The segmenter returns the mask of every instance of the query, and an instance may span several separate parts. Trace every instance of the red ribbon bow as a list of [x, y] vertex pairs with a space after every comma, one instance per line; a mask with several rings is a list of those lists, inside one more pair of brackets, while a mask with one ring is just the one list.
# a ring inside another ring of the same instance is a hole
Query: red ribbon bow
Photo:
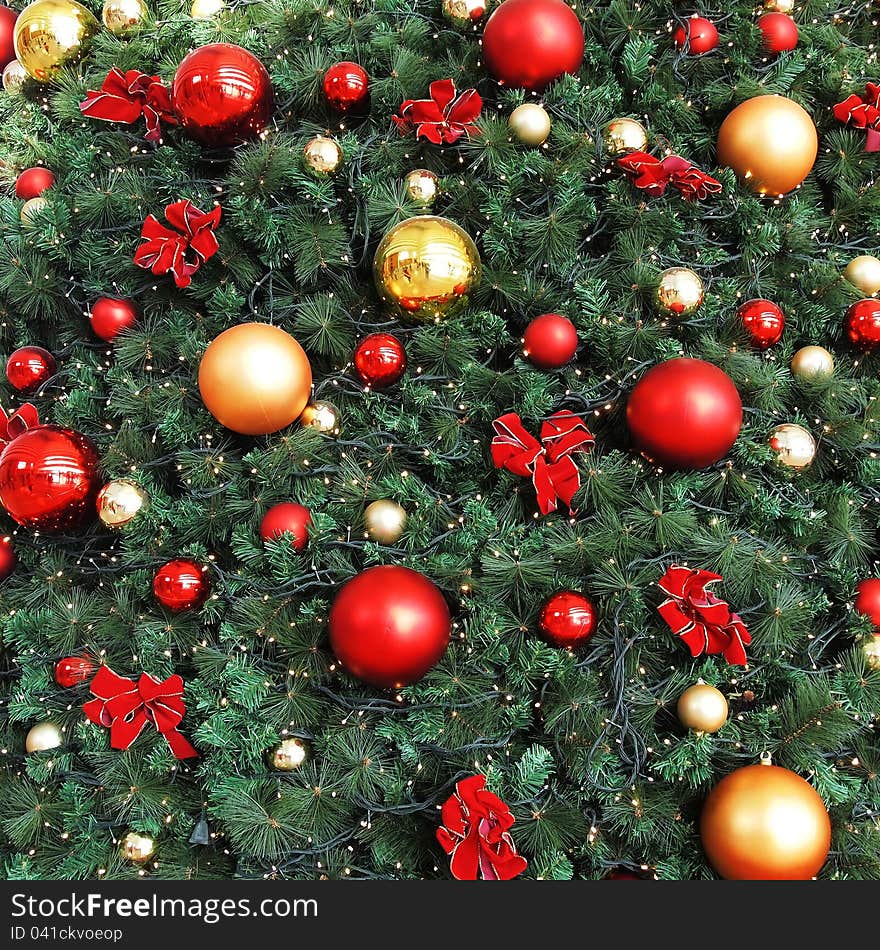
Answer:
[[217, 239], [213, 232], [221, 218], [221, 209], [218, 205], [206, 214], [194, 206], [190, 200], [182, 200], [167, 206], [165, 210], [166, 219], [177, 231], [162, 225], [152, 214], [147, 217], [142, 227], [141, 239], [145, 242], [137, 248], [134, 257], [135, 264], [156, 274], [172, 272], [177, 288], [186, 288], [191, 282], [191, 277], [201, 265], [216, 253], [219, 247]]
[[150, 722], [166, 740], [176, 758], [183, 759], [197, 756], [198, 752], [177, 729], [186, 711], [182, 697], [184, 685], [182, 678], [175, 674], [161, 682], [143, 672], [137, 682], [118, 675], [106, 666], [101, 666], [90, 684], [90, 691], [97, 698], [83, 704], [83, 712], [94, 723], [111, 729], [111, 748], [127, 750]]
[[865, 151], [871, 152], [880, 151], [880, 98], [880, 85], [868, 81], [864, 97], [853, 94], [833, 107], [833, 113], [836, 119], [843, 123], [851, 123], [856, 127], [866, 129], [867, 134]]
[[673, 632], [685, 642], [694, 657], [703, 654], [722, 654], [729, 664], [745, 665], [747, 661], [745, 648], [751, 641], [751, 637], [740, 617], [730, 609], [728, 604], [707, 590], [707, 586], [723, 579], [720, 575], [706, 571], [671, 565], [658, 585], [669, 596], [657, 609]]
[[114, 66], [108, 73], [100, 90], [87, 92], [87, 99], [80, 103], [81, 112], [87, 116], [101, 120], [132, 124], [143, 114], [147, 130], [145, 137], [147, 141], [161, 141], [160, 121], [172, 125], [177, 125], [177, 119], [173, 112], [169, 90], [158, 76], [150, 76], [137, 70], [129, 70], [124, 74]]
[[469, 89], [458, 94], [452, 78], [433, 82], [430, 86], [430, 99], [405, 101], [400, 108], [401, 115], [392, 117], [402, 135], [415, 127], [416, 137], [423, 137], [435, 144], [453, 144], [464, 134], [470, 135], [479, 133], [475, 120], [479, 117], [483, 101], [476, 89]]
[[514, 474], [531, 477], [536, 490], [539, 509], [543, 515], [556, 510], [558, 498], [567, 504], [572, 515], [571, 502], [580, 485], [580, 475], [572, 456], [575, 452], [586, 452], [593, 446], [594, 438], [582, 420], [569, 410], [562, 410], [543, 422], [540, 442], [525, 430], [517, 413], [507, 413], [492, 422], [495, 433], [491, 446], [492, 458], [496, 467], [503, 467]]
[[450, 858], [450, 871], [457, 880], [510, 880], [526, 870], [527, 861], [517, 852], [509, 831], [515, 820], [508, 806], [493, 793], [485, 789], [485, 776], [475, 775], [457, 782], [454, 792], [442, 806], [442, 825], [436, 830], [436, 837]]
[[670, 155], [661, 160], [645, 152], [635, 151], [617, 159], [618, 166], [622, 168], [636, 187], [647, 191], [650, 196], [661, 196], [669, 183], [678, 190], [686, 200], [705, 199], [710, 194], [718, 194], [722, 189], [721, 183], [703, 172], [687, 160], [677, 155]]
[[0, 407], [0, 447], [9, 442], [27, 430], [39, 425], [38, 411], [33, 404], [26, 403], [10, 414]]

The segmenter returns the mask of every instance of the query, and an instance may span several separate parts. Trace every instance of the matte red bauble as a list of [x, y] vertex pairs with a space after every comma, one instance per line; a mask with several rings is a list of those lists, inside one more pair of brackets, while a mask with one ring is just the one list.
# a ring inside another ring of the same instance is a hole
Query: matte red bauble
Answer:
[[577, 332], [572, 322], [561, 314], [549, 313], [534, 318], [527, 327], [524, 336], [524, 344], [523, 355], [541, 369], [554, 369], [562, 367], [574, 357], [578, 344]]
[[345, 112], [363, 103], [368, 93], [369, 78], [365, 69], [357, 63], [346, 61], [342, 61], [331, 66], [324, 75], [323, 84], [323, 90], [328, 103], [338, 111]]
[[17, 560], [11, 541], [8, 537], [0, 537], [0, 581], [4, 580], [12, 574], [16, 566]]
[[188, 54], [178, 66], [173, 79], [171, 96], [174, 109], [186, 134], [204, 146], [215, 148], [227, 147], [260, 136], [271, 119], [273, 97], [269, 74], [261, 62], [250, 52], [238, 46], [226, 43], [216, 43], [199, 48]]
[[92, 306], [89, 318], [92, 330], [100, 339], [111, 342], [124, 330], [134, 326], [140, 313], [132, 300], [101, 297]]
[[564, 74], [577, 72], [583, 62], [584, 46], [583, 29], [576, 13], [562, 0], [505, 0], [492, 14], [486, 24], [482, 41], [484, 55], [488, 71], [503, 85], [531, 90], [542, 90], [550, 83]]
[[96, 669], [96, 665], [92, 658], [86, 655], [70, 656], [59, 660], [55, 667], [54, 676], [57, 683], [64, 688], [72, 687], [91, 678]]
[[0, 6], [0, 72], [16, 58], [14, 43], [14, 27], [19, 13], [5, 6]]
[[775, 53], [793, 50], [797, 45], [799, 37], [797, 25], [791, 17], [781, 12], [771, 12], [762, 16], [758, 21], [758, 26], [763, 35], [764, 45], [768, 52]]
[[854, 605], [857, 612], [868, 617], [877, 629], [880, 630], [880, 578], [867, 578], [860, 581], [856, 586], [857, 594]]
[[570, 649], [580, 646], [592, 636], [596, 625], [596, 610], [591, 600], [582, 594], [572, 591], [562, 591], [552, 595], [544, 604], [541, 610], [539, 622], [542, 633], [553, 645]]
[[700, 17], [692, 17], [687, 20], [687, 26], [679, 26], [674, 33], [673, 38], [677, 47], [684, 48], [687, 43], [687, 51], [692, 55], [700, 55], [714, 50], [718, 45], [719, 38], [717, 28], [710, 20]]
[[93, 443], [80, 433], [53, 425], [40, 425], [26, 430], [7, 443], [0, 454], [0, 502], [12, 519], [23, 526], [48, 532], [58, 532], [74, 526], [95, 513], [95, 500], [101, 485], [98, 473], [98, 453]]
[[348, 672], [371, 685], [383, 688], [398, 688], [416, 682], [438, 662], [445, 652], [450, 638], [451, 624], [449, 609], [441, 592], [427, 577], [409, 568], [398, 566], [376, 566], [363, 571], [343, 585], [330, 611], [329, 632], [331, 646], [336, 656]]
[[845, 320], [845, 329], [850, 340], [860, 351], [870, 351], [880, 343], [880, 300], [873, 298], [867, 298], [854, 302], [848, 309]]
[[17, 197], [24, 200], [29, 200], [39, 196], [54, 185], [55, 177], [52, 171], [42, 166], [36, 166], [20, 172], [15, 183], [15, 192]]
[[705, 361], [689, 358], [676, 358], [661, 363], [647, 371], [633, 389], [626, 410], [627, 421], [634, 443], [648, 459], [658, 464], [681, 469], [700, 469], [717, 462], [727, 454], [738, 436], [742, 421], [742, 404], [734, 383], [721, 369]]
[[14, 351], [10, 356], [6, 365], [6, 375], [9, 382], [18, 392], [28, 394], [34, 391], [55, 374], [57, 367], [54, 357], [48, 350], [38, 346], [25, 346]]
[[354, 363], [356, 371], [365, 384], [376, 389], [384, 388], [397, 382], [404, 374], [407, 363], [406, 355], [402, 344], [396, 337], [387, 333], [375, 333], [369, 335], [358, 344], [354, 356]]
[[291, 544], [295, 551], [303, 551], [308, 541], [308, 526], [311, 521], [311, 515], [308, 509], [300, 504], [292, 503], [280, 503], [270, 508], [263, 517], [260, 526], [260, 534], [263, 541], [280, 538], [286, 533], [292, 534]]
[[195, 609], [203, 605], [210, 593], [210, 580], [205, 566], [188, 559], [176, 559], [166, 563], [156, 572], [153, 582], [153, 592], [158, 602], [174, 613]]
[[785, 324], [785, 319], [782, 310], [774, 303], [761, 297], [747, 301], [740, 306], [738, 314], [753, 346], [759, 349], [765, 349], [779, 342], [782, 336]]

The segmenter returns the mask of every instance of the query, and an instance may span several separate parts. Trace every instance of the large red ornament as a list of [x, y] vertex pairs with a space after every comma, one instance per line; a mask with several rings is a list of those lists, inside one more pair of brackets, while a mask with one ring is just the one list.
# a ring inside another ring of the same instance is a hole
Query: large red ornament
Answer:
[[447, 603], [438, 588], [424, 575], [403, 566], [378, 566], [364, 570], [346, 583], [339, 592], [330, 612], [329, 633], [331, 646], [336, 656], [349, 673], [368, 683], [381, 688], [398, 688], [417, 682], [443, 655], [450, 639], [451, 621]]
[[763, 35], [764, 45], [768, 52], [777, 53], [793, 50], [797, 45], [799, 37], [797, 25], [791, 17], [781, 12], [771, 12], [763, 15], [758, 21], [758, 26]]
[[92, 306], [89, 316], [90, 324], [93, 331], [100, 339], [111, 342], [124, 330], [134, 326], [139, 316], [138, 309], [132, 300], [100, 297]]
[[87, 655], [65, 657], [58, 661], [55, 667], [54, 676], [57, 683], [64, 688], [70, 688], [90, 678], [96, 669], [96, 665], [93, 659]]
[[202, 145], [213, 148], [227, 147], [260, 136], [271, 119], [273, 97], [269, 74], [261, 62], [250, 52], [238, 46], [226, 43], [216, 43], [199, 48], [188, 54], [178, 66], [173, 79], [171, 96], [173, 107], [185, 132]]
[[880, 343], [880, 300], [873, 298], [867, 298], [854, 302], [848, 309], [845, 320], [845, 328], [850, 341], [861, 351], [870, 351]]
[[753, 346], [759, 349], [765, 349], [779, 342], [782, 336], [785, 324], [784, 314], [778, 305], [766, 299], [758, 298], [747, 301], [740, 306], [738, 314]]
[[280, 538], [286, 533], [292, 534], [291, 545], [296, 551], [304, 550], [308, 541], [308, 526], [311, 521], [311, 515], [308, 508], [296, 503], [280, 503], [270, 508], [263, 517], [260, 526], [260, 534], [263, 541]]
[[584, 51], [584, 34], [578, 15], [562, 0], [504, 0], [487, 21], [483, 36], [483, 51], [489, 72], [504, 85], [532, 90], [541, 90], [565, 73], [576, 73], [582, 64]]
[[860, 581], [857, 585], [857, 594], [854, 605], [857, 612], [868, 617], [877, 629], [880, 630], [880, 578], [867, 578]]
[[9, 382], [18, 392], [28, 394], [34, 391], [55, 374], [57, 367], [54, 357], [48, 350], [38, 346], [25, 346], [14, 351], [10, 356], [6, 365], [6, 375]]
[[14, 27], [19, 13], [6, 6], [0, 6], [0, 72], [4, 69], [6, 65], [16, 59], [14, 44]]
[[589, 598], [577, 592], [567, 590], [553, 594], [544, 604], [541, 610], [539, 622], [543, 634], [553, 645], [570, 649], [581, 646], [592, 636], [597, 622], [595, 606]]
[[578, 344], [577, 332], [572, 322], [561, 314], [547, 313], [534, 318], [527, 327], [524, 336], [524, 356], [541, 369], [554, 369], [562, 367], [574, 357]]
[[6, 537], [0, 537], [0, 581], [4, 580], [12, 574], [16, 566], [17, 560], [10, 538]]
[[203, 605], [209, 596], [211, 587], [207, 567], [188, 559], [176, 559], [166, 563], [156, 572], [153, 582], [153, 593], [157, 600], [165, 607], [175, 613], [198, 608]]
[[687, 20], [687, 26], [682, 25], [677, 28], [673, 36], [676, 46], [681, 49], [687, 44], [689, 55], [702, 55], [715, 49], [718, 45], [719, 38], [717, 29], [711, 21], [702, 17], [692, 17]]
[[681, 469], [699, 469], [713, 464], [725, 456], [736, 440], [742, 423], [742, 404], [735, 386], [725, 372], [708, 362], [691, 358], [675, 358], [659, 364], [647, 371], [631, 392], [626, 411], [628, 425], [635, 444], [646, 457], [658, 464]]
[[25, 170], [18, 175], [15, 184], [15, 192], [17, 197], [24, 200], [28, 200], [41, 195], [55, 184], [55, 177], [52, 171], [42, 166], [36, 166]]
[[366, 70], [356, 62], [342, 61], [331, 66], [324, 75], [323, 84], [323, 90], [328, 103], [334, 108], [342, 112], [346, 112], [363, 103], [368, 94], [369, 79]]
[[365, 384], [376, 389], [384, 388], [397, 382], [404, 374], [407, 364], [406, 354], [402, 344], [396, 337], [387, 333], [375, 333], [369, 335], [358, 344], [354, 356], [354, 363], [356, 371]]

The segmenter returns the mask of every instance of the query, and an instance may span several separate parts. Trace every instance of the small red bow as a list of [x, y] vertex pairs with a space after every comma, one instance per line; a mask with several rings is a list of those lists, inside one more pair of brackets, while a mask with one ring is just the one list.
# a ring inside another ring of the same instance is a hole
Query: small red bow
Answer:
[[221, 218], [221, 209], [218, 205], [206, 214], [194, 206], [190, 200], [182, 200], [167, 206], [165, 210], [166, 219], [177, 232], [160, 223], [153, 215], [149, 215], [144, 222], [141, 237], [144, 242], [135, 250], [134, 263], [157, 274], [172, 272], [177, 288], [186, 288], [191, 282], [191, 277], [201, 265], [216, 253], [219, 247], [217, 239], [213, 232]]
[[39, 425], [38, 411], [33, 404], [26, 403], [10, 414], [0, 407], [0, 447], [9, 442], [27, 430]]
[[571, 502], [580, 485], [580, 474], [571, 455], [577, 452], [587, 452], [592, 446], [595, 440], [582, 420], [570, 411], [562, 410], [542, 423], [540, 442], [525, 430], [517, 413], [507, 413], [492, 422], [495, 433], [491, 446], [492, 458], [496, 467], [503, 467], [514, 474], [531, 477], [536, 490], [539, 509], [543, 515], [556, 510], [558, 498], [567, 504], [572, 515]]
[[880, 123], [880, 85], [868, 81], [864, 97], [853, 94], [833, 107], [833, 113], [836, 119], [843, 123], [851, 123], [856, 127], [866, 129], [867, 134], [865, 151], [871, 152], [880, 151], [880, 131], [878, 127]]
[[707, 586], [723, 579], [720, 575], [706, 571], [671, 565], [658, 585], [669, 596], [657, 609], [674, 633], [681, 637], [695, 658], [701, 654], [722, 654], [729, 664], [745, 665], [747, 661], [745, 648], [751, 641], [751, 637], [740, 617], [730, 609], [728, 604], [707, 590]]
[[87, 99], [80, 103], [80, 109], [84, 115], [101, 120], [132, 124], [143, 114], [147, 130], [145, 137], [147, 141], [161, 141], [160, 121], [172, 125], [178, 124], [172, 109], [169, 90], [158, 76], [150, 76], [137, 70], [130, 70], [123, 74], [117, 67], [113, 67], [108, 73], [100, 90], [87, 92]]
[[118, 675], [106, 666], [101, 666], [90, 684], [90, 692], [98, 698], [85, 703], [82, 708], [89, 721], [111, 729], [111, 748], [127, 750], [150, 722], [166, 740], [176, 758], [183, 759], [197, 756], [198, 752], [177, 729], [186, 710], [182, 697], [184, 685], [182, 678], [176, 674], [161, 682], [143, 672], [137, 682]]
[[661, 196], [669, 183], [678, 190], [686, 200], [705, 199], [710, 194], [718, 194], [722, 188], [721, 183], [701, 171], [690, 162], [676, 155], [670, 155], [661, 160], [645, 152], [635, 151], [617, 159], [618, 166], [622, 168], [636, 187], [647, 191], [650, 196]]
[[402, 135], [415, 127], [416, 137], [423, 137], [435, 144], [453, 144], [464, 134], [471, 135], [480, 132], [474, 122], [479, 117], [483, 101], [476, 89], [468, 89], [459, 94], [452, 79], [434, 81], [430, 86], [430, 99], [405, 101], [400, 108], [401, 115], [392, 117]]
[[450, 871], [456, 880], [509, 880], [521, 874], [527, 867], [527, 861], [517, 852], [509, 831], [515, 820], [508, 806], [493, 793], [485, 789], [485, 776], [475, 775], [457, 782], [454, 792], [442, 806], [442, 825], [436, 830], [436, 837], [450, 858]]

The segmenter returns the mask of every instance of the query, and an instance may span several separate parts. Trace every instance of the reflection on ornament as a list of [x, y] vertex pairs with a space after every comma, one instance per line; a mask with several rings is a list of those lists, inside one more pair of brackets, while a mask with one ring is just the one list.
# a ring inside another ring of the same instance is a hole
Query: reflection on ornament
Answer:
[[880, 260], [872, 255], [859, 255], [849, 262], [842, 276], [867, 296], [872, 296], [880, 290]]
[[278, 771], [292, 771], [300, 767], [307, 760], [309, 749], [308, 744], [299, 738], [293, 737], [282, 741], [270, 751], [270, 763], [272, 768]]
[[808, 467], [814, 459], [816, 454], [816, 443], [811, 433], [801, 426], [793, 423], [787, 423], [776, 427], [771, 434], [769, 444], [776, 454], [780, 463], [785, 466], [798, 470]]
[[63, 741], [63, 735], [61, 729], [56, 723], [49, 721], [44, 721], [34, 725], [29, 731], [26, 737], [25, 746], [28, 753], [51, 750], [62, 745]]
[[419, 168], [408, 172], [404, 179], [407, 195], [414, 202], [427, 206], [432, 205], [439, 192], [439, 178], [435, 173], [427, 169]]
[[509, 118], [509, 126], [518, 140], [524, 144], [532, 146], [538, 146], [544, 143], [549, 135], [551, 128], [551, 119], [546, 110], [539, 104], [526, 102], [514, 109]]
[[373, 540], [386, 544], [394, 543], [399, 540], [403, 533], [407, 522], [407, 513], [405, 509], [393, 500], [381, 499], [373, 502], [364, 510], [364, 521], [368, 536]]
[[16, 56], [29, 75], [41, 82], [46, 82], [54, 78], [62, 66], [72, 63], [81, 55], [88, 40], [97, 33], [100, 27], [98, 21], [88, 9], [73, 0], [34, 0], [20, 14], [15, 24], [14, 41]]
[[603, 132], [603, 141], [608, 152], [613, 155], [634, 151], [642, 151], [647, 147], [648, 141], [647, 133], [643, 125], [634, 119], [622, 117], [612, 120], [605, 128]]
[[823, 347], [815, 345], [809, 345], [799, 349], [794, 355], [791, 361], [792, 372], [796, 377], [806, 380], [820, 380], [829, 378], [834, 373], [834, 357], [828, 350]]
[[125, 859], [135, 863], [144, 863], [151, 857], [155, 849], [155, 842], [153, 838], [133, 832], [128, 832], [120, 842], [120, 853]]
[[343, 155], [341, 147], [336, 140], [328, 136], [318, 135], [313, 138], [305, 145], [303, 154], [306, 166], [316, 174], [325, 175], [335, 172], [342, 163]]
[[10, 95], [21, 91], [21, 89], [28, 77], [27, 72], [22, 65], [17, 59], [14, 59], [5, 66], [2, 75], [2, 81], [3, 89]]
[[124, 478], [110, 481], [99, 492], [96, 504], [99, 518], [107, 527], [118, 528], [127, 524], [143, 509], [148, 505], [149, 497], [142, 487], [133, 480]]
[[122, 36], [133, 32], [143, 23], [146, 13], [143, 0], [105, 0], [102, 11], [102, 17], [105, 27], [114, 34]]
[[305, 407], [300, 417], [301, 424], [322, 433], [336, 436], [340, 435], [340, 414], [338, 408], [330, 402], [325, 400], [316, 400]]
[[225, 0], [193, 0], [190, 12], [191, 17], [199, 19], [203, 19], [210, 18], [216, 15], [226, 8]]
[[22, 206], [20, 213], [20, 218], [23, 228], [30, 229], [35, 226], [39, 218], [45, 211], [49, 204], [48, 199], [42, 196], [37, 196], [26, 201]]
[[660, 312], [675, 316], [686, 316], [696, 311], [703, 302], [704, 288], [701, 278], [691, 269], [682, 267], [674, 267], [661, 272], [655, 294], [655, 302]]

